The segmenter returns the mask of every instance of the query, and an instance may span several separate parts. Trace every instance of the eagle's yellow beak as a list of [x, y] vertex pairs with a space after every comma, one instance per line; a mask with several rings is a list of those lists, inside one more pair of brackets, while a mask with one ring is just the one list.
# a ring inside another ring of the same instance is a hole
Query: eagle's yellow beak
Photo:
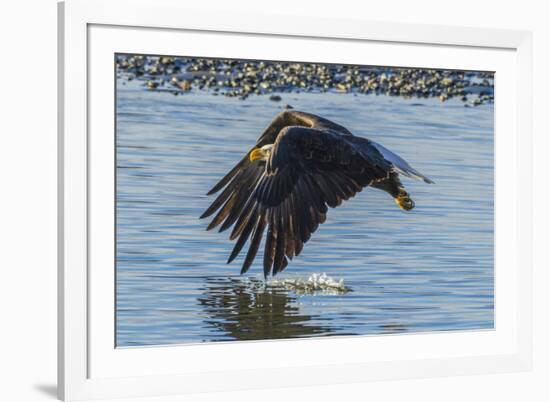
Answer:
[[253, 162], [257, 160], [261, 160], [266, 158], [268, 156], [266, 151], [260, 148], [256, 148], [252, 150], [249, 156], [250, 161]]

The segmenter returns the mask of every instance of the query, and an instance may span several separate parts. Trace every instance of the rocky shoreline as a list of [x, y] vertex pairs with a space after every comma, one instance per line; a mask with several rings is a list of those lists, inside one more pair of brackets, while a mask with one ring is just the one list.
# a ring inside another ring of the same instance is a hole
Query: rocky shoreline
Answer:
[[464, 106], [476, 106], [494, 102], [494, 73], [447, 70], [398, 68], [345, 65], [305, 63], [230, 60], [159, 56], [116, 55], [117, 79], [128, 80], [140, 79], [146, 89], [154, 91], [168, 91], [176, 95], [196, 90], [209, 90], [212, 94], [244, 99], [252, 95], [267, 95], [273, 101], [281, 101], [283, 93], [310, 92], [333, 92], [398, 96], [409, 98], [438, 98], [443, 102], [454, 97], [464, 102]]

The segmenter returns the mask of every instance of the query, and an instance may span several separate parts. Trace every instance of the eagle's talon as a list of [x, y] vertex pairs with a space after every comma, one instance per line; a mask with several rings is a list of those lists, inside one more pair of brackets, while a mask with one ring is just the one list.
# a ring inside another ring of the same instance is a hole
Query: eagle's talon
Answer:
[[403, 190], [400, 190], [400, 193], [395, 199], [396, 204], [402, 209], [406, 211], [409, 211], [413, 209], [415, 205], [414, 201], [412, 200], [407, 192]]

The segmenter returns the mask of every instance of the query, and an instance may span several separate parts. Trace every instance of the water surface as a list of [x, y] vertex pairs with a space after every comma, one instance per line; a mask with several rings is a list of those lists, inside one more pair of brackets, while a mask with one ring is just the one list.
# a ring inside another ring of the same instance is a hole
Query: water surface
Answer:
[[[117, 346], [158, 345], [217, 341], [375, 334], [494, 328], [493, 217], [493, 104], [465, 108], [462, 102], [334, 93], [282, 94], [282, 102], [271, 102], [268, 96], [252, 96], [243, 101], [195, 90], [177, 97], [168, 92], [146, 91], [140, 81], [117, 82]], [[356, 135], [369, 137], [404, 157], [409, 163], [435, 181], [434, 185], [403, 179], [417, 206], [411, 213], [399, 210], [388, 194], [368, 188], [340, 207], [329, 211], [327, 222], [314, 233], [302, 252], [278, 278], [307, 278], [314, 273], [325, 273], [334, 278], [343, 278], [350, 292], [312, 292], [304, 294], [278, 286], [264, 286], [261, 280], [261, 256], [253, 265], [248, 276], [238, 276], [243, 255], [230, 265], [225, 263], [233, 245], [227, 233], [205, 232], [207, 221], [197, 219], [214, 199], [204, 194], [244, 155], [271, 119], [287, 103], [300, 110], [316, 113], [344, 125]]]

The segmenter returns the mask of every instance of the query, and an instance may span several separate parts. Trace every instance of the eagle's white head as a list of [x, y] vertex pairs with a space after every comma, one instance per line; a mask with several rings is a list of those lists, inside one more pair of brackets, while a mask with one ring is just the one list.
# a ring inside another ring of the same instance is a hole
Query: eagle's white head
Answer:
[[268, 144], [258, 148], [255, 148], [250, 152], [249, 157], [250, 161], [253, 162], [259, 160], [266, 161], [270, 158], [272, 149], [274, 145], [275, 144]]

